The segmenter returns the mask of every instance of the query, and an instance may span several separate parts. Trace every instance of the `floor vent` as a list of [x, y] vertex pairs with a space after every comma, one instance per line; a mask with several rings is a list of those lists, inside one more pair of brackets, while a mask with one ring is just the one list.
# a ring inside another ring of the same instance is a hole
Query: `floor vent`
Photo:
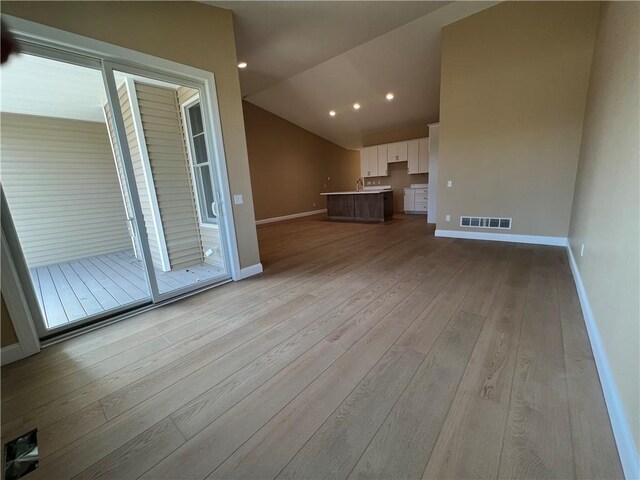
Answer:
[[5, 444], [4, 449], [4, 456], [5, 462], [3, 468], [3, 476], [4, 480], [17, 480], [38, 468], [38, 460], [37, 429], [31, 431], [20, 437]]
[[460, 227], [486, 228], [507, 229], [511, 229], [512, 218], [483, 217], [479, 217], [462, 216], [460, 219]]

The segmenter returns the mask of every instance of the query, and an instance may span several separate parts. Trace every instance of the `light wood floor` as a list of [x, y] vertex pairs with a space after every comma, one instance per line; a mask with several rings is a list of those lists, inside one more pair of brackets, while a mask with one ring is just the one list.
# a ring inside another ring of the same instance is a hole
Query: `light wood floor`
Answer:
[[399, 217], [385, 225], [330, 223], [316, 217], [259, 227], [259, 239], [265, 272], [261, 277], [230, 284], [48, 348], [40, 354], [2, 369], [2, 416], [4, 441], [30, 428], [38, 427], [41, 463], [28, 479], [99, 478], [197, 479], [208, 478], [560, 478], [622, 478], [622, 474], [566, 254], [561, 248], [435, 238], [422, 217]]

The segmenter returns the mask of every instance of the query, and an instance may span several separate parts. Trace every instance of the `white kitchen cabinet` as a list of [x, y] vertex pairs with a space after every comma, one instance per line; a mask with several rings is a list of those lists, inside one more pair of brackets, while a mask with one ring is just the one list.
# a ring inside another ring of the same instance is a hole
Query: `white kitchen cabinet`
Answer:
[[366, 147], [361, 150], [361, 177], [372, 177], [379, 176], [378, 167], [378, 149], [376, 145], [371, 147]]
[[429, 159], [429, 149], [428, 138], [417, 139], [408, 141], [408, 173], [411, 174], [428, 173]]
[[388, 176], [388, 166], [387, 162], [388, 150], [388, 145], [377, 145], [377, 170], [378, 176]]
[[416, 140], [410, 140], [407, 142], [408, 152], [408, 173], [411, 174], [419, 173], [419, 142], [416, 138]]
[[429, 173], [429, 143], [428, 138], [422, 138], [418, 140], [419, 147], [418, 150], [419, 150], [418, 157], [418, 173]]
[[426, 214], [428, 210], [428, 188], [404, 188], [404, 209], [405, 213]]
[[387, 159], [388, 163], [403, 162], [407, 161], [408, 153], [408, 142], [404, 141], [405, 142], [397, 142], [388, 144], [388, 152]]
[[414, 189], [410, 188], [405, 188], [404, 191], [404, 209], [405, 213], [414, 211], [415, 201], [415, 196]]
[[388, 176], [388, 163], [407, 162], [408, 174], [427, 173], [429, 170], [429, 142], [428, 138], [423, 138], [404, 141], [361, 148], [361, 176], [365, 177]]

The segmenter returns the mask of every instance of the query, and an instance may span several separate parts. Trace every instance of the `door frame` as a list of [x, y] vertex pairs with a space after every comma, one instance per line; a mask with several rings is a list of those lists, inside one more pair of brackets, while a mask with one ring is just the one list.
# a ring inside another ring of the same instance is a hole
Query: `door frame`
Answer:
[[[215, 76], [210, 72], [79, 35], [8, 15], [2, 14], [2, 19], [6, 22], [21, 46], [23, 52], [92, 68], [102, 72], [108, 102], [112, 111], [120, 146], [126, 146], [121, 136], [124, 131], [113, 70], [145, 76], [197, 88], [203, 97], [202, 112], [207, 134], [207, 141], [212, 148], [210, 153], [218, 181], [216, 185], [220, 202], [220, 217], [219, 222], [227, 266], [226, 278], [218, 278], [165, 293], [159, 292], [155, 275], [147, 275], [153, 303], [157, 305], [221, 283], [228, 279], [241, 280], [241, 273], [231, 196], [216, 87]], [[132, 205], [136, 219], [136, 228], [143, 252], [143, 258], [148, 272], [154, 272], [149, 246], [144, 228], [142, 213], [134, 177], [128, 148], [121, 148]], [[14, 255], [22, 255], [21, 245], [13, 245], [10, 241], [8, 245]], [[89, 322], [95, 322], [95, 317], [75, 322], [74, 326], [81, 328]], [[63, 328], [46, 330], [46, 335], [54, 335]], [[31, 305], [32, 301], [28, 303], [32, 312], [39, 309], [39, 305]], [[34, 290], [30, 283], [22, 287]]]

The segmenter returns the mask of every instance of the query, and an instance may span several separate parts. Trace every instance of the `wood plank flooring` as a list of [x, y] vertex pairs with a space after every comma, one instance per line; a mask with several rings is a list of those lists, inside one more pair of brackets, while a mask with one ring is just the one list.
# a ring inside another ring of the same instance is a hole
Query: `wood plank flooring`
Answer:
[[[397, 215], [393, 222], [377, 225], [326, 222], [321, 216], [261, 226], [258, 230], [264, 275], [223, 286], [50, 347], [38, 355], [2, 368], [2, 437], [4, 442], [31, 428], [39, 428], [41, 466], [26, 478], [35, 479], [374, 478], [607, 478], [623, 478], [570, 270], [562, 248], [436, 238], [423, 217]], [[78, 297], [74, 309], [103, 308], [106, 296], [94, 296], [94, 301]], [[71, 274], [61, 267], [42, 276], [47, 281]], [[122, 275], [128, 268], [121, 257], [108, 266]], [[92, 270], [74, 270], [79, 277]]]
[[[91, 316], [100, 314], [150, 298], [146, 277], [141, 260], [135, 258], [132, 249], [29, 269], [38, 300], [48, 326], [55, 327]], [[215, 278], [223, 273], [221, 269], [207, 264], [198, 264], [186, 268], [176, 269], [166, 272], [156, 269], [156, 273], [160, 294]]]

